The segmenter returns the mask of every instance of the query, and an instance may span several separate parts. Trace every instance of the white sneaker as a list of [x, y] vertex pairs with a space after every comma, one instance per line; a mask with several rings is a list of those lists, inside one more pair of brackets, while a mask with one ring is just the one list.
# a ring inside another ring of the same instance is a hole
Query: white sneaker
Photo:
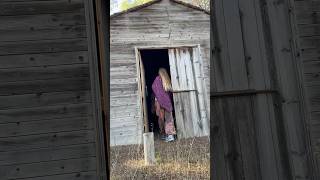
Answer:
[[165, 141], [168, 142], [174, 141], [175, 139], [173, 135], [169, 135], [167, 136]]

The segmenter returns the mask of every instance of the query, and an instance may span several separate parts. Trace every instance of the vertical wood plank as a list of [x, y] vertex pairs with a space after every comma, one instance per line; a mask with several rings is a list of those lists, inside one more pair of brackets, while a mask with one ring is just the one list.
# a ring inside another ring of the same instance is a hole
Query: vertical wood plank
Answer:
[[[185, 135], [185, 130], [186, 128], [184, 124], [184, 117], [182, 104], [180, 94], [175, 94], [174, 92], [173, 97], [175, 112], [176, 122], [177, 128], [176, 126], [177, 132], [177, 134], [178, 138], [185, 137], [188, 135]], [[179, 76], [177, 70], [177, 58], [176, 56], [175, 49], [168, 49], [169, 58], [170, 70], [172, 86], [173, 89], [179, 89]]]
[[270, 34], [271, 34], [270, 38], [272, 42], [272, 49], [275, 56], [274, 57], [275, 66], [277, 67], [276, 71], [279, 88], [282, 96], [281, 107], [283, 121], [284, 135], [286, 138], [287, 157], [289, 162], [288, 169], [290, 177], [298, 177], [302, 179], [310, 179], [308, 174], [312, 167], [309, 161], [310, 157], [308, 153], [309, 146], [306, 125], [306, 120], [303, 114], [304, 109], [302, 101], [303, 97], [301, 87], [300, 85], [299, 72], [298, 58], [296, 56], [297, 51], [294, 42], [295, 34], [293, 34], [294, 24], [288, 12], [292, 11], [292, 7], [290, 7], [290, 1], [286, 1], [281, 3], [276, 3], [270, 0], [266, 4], [266, 9], [269, 16]]
[[225, 24], [227, 37], [227, 49], [230, 63], [230, 67], [232, 76], [232, 85], [233, 83], [232, 89], [236, 89], [238, 90], [243, 89], [247, 89], [248, 87], [247, 71], [243, 49], [244, 49], [243, 44], [243, 40], [241, 28], [240, 15], [238, 4], [238, 2], [233, 0], [223, 0], [223, 7], [225, 20]]
[[168, 49], [169, 60], [170, 70], [172, 86], [173, 89], [179, 89], [177, 69], [175, 53], [174, 54], [174, 49]]
[[258, 150], [257, 143], [257, 137], [255, 125], [256, 124], [256, 120], [253, 115], [253, 102], [252, 104], [253, 97], [240, 97], [236, 98], [237, 110], [234, 112], [237, 112], [236, 118], [238, 122], [239, 139], [241, 148], [241, 153], [243, 157], [242, 160], [243, 165], [244, 177], [247, 180], [253, 180], [262, 179], [260, 171], [261, 166], [260, 166]]
[[185, 51], [182, 52], [185, 54], [185, 68], [187, 80], [187, 85], [189, 86], [186, 88], [193, 91], [190, 91], [190, 108], [192, 123], [194, 131], [194, 136], [203, 136], [203, 129], [202, 131], [203, 124], [201, 121], [200, 113], [197, 96], [197, 92], [195, 87], [195, 77], [192, 62], [193, 60], [190, 53], [192, 53], [192, 49], [190, 48], [185, 48]]
[[194, 137], [196, 132], [195, 131], [194, 124], [193, 122], [198, 120], [193, 119], [192, 111], [190, 110], [191, 104], [190, 99], [191, 97], [190, 92], [181, 92], [180, 94], [179, 92], [181, 98], [180, 101], [182, 102], [183, 108], [184, 120], [183, 118], [185, 129], [184, 129], [186, 137], [186, 138], [190, 137]]
[[184, 134], [187, 132], [185, 132], [186, 128], [184, 124], [184, 120], [183, 107], [182, 107], [180, 94], [177, 94], [173, 96], [174, 103], [175, 109], [176, 126], [177, 134], [178, 138], [182, 138], [188, 136]]
[[228, 48], [227, 37], [224, 13], [224, 1], [214, 1], [216, 2], [212, 2], [213, 6], [213, 8], [211, 18], [213, 21], [213, 38], [214, 46], [212, 47], [213, 57], [212, 65], [214, 68], [214, 74], [213, 79], [215, 80], [214, 83], [210, 83], [216, 85], [214, 86], [211, 85], [210, 90], [212, 92], [218, 92], [229, 89], [232, 89], [232, 74], [231, 72], [229, 59], [228, 52]]
[[204, 82], [204, 74], [203, 74], [201, 65], [202, 59], [200, 53], [200, 46], [193, 48], [190, 50], [192, 53], [193, 73], [194, 73], [196, 89], [197, 91], [197, 101], [199, 108], [199, 112], [200, 120], [202, 128], [202, 134], [205, 135], [209, 135], [209, 118], [208, 113], [209, 115], [208, 106], [208, 100], [207, 98], [205, 88], [206, 90], [206, 86]]
[[227, 163], [225, 154], [226, 150], [226, 144], [227, 142], [225, 133], [225, 126], [222, 101], [218, 99], [212, 99], [211, 98], [210, 103], [212, 109], [213, 110], [211, 111], [216, 113], [211, 113], [211, 117], [209, 118], [213, 119], [211, 129], [210, 127], [211, 133], [210, 131], [212, 144], [211, 147], [211, 152], [210, 156], [212, 160], [211, 162], [212, 162], [210, 166], [213, 179], [222, 180], [230, 180], [230, 171], [227, 167]]
[[149, 133], [145, 133], [143, 134], [144, 142], [144, 151], [145, 165], [154, 165], [156, 163], [155, 154], [154, 140], [154, 136], [153, 132], [147, 132]]

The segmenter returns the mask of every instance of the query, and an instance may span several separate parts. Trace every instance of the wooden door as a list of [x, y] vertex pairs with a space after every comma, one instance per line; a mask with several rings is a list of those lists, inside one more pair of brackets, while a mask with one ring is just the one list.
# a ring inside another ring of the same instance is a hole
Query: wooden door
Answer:
[[176, 121], [177, 134], [179, 138], [184, 138], [198, 136], [204, 136], [209, 135], [209, 128], [208, 117], [207, 104], [205, 96], [205, 86], [203, 82], [203, 72], [201, 66], [201, 59], [199, 47], [193, 48], [173, 48], [168, 50], [173, 91], [173, 95], [175, 111]]

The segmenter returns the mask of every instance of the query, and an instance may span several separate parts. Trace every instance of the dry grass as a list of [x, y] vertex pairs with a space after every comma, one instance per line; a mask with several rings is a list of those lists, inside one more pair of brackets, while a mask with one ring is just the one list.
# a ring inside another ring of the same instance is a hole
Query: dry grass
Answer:
[[157, 140], [155, 142], [155, 147], [157, 164], [153, 166], [144, 166], [143, 145], [116, 146], [111, 148], [111, 179], [150, 179], [182, 179], [187, 180], [209, 179], [209, 142], [208, 137], [202, 137], [200, 138], [193, 138], [174, 141], [176, 142], [167, 143]]

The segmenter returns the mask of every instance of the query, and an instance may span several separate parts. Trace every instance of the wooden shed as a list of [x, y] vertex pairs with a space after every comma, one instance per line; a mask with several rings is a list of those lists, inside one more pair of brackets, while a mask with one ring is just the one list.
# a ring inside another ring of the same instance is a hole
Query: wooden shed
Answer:
[[211, 86], [211, 159], [211, 170], [214, 180], [236, 180], [240, 179], [253, 180], [275, 180], [320, 179], [319, 143], [320, 101], [320, 68], [319, 64], [320, 47], [319, 30], [320, 16], [320, 0], [263, 0], [259, 1], [251, 0], [224, 0], [213, 2], [211, 18], [212, 37]]
[[209, 135], [209, 69], [210, 47], [210, 17], [209, 13], [197, 7], [174, 0], [155, 0], [146, 4], [112, 15], [110, 19], [110, 101], [111, 108], [110, 121], [110, 145], [138, 144], [142, 142], [142, 132], [154, 131], [154, 128], [151, 124], [155, 119], [150, 110], [151, 104], [152, 83], [157, 74], [160, 67], [166, 68], [171, 76], [173, 91], [174, 111], [178, 138], [183, 138]]
[[[96, 9], [92, 1], [80, 0], [0, 0], [0, 7], [0, 179], [58, 180], [88, 180], [107, 179], [107, 167], [104, 131], [100, 89], [99, 72], [98, 50], [97, 45], [98, 39], [95, 31], [96, 23]], [[104, 7], [105, 17], [110, 15]]]

